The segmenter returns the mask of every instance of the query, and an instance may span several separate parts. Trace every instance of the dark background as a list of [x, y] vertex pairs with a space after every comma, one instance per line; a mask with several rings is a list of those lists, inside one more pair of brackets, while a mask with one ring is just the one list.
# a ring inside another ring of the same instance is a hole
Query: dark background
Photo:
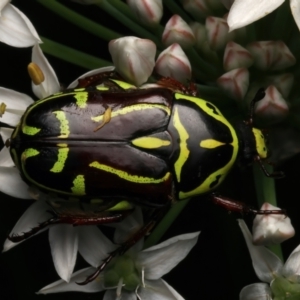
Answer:
[[[201, 230], [201, 234], [198, 242], [186, 259], [163, 278], [171, 285], [186, 299], [238, 299], [239, 292], [243, 286], [259, 281], [253, 271], [249, 255], [234, 215], [230, 215], [221, 209], [216, 207], [203, 196], [192, 200], [163, 238], [163, 240], [176, 235]], [[1, 300], [28, 299], [36, 299], [44, 296], [35, 294], [36, 291], [58, 279], [52, 261], [47, 231], [0, 255], [0, 296]], [[51, 13], [35, 1], [14, 0], [13, 4], [26, 14], [32, 22], [40, 35], [93, 55], [110, 60], [106, 42], [89, 34]], [[299, 202], [298, 189], [300, 174], [300, 157], [296, 156], [279, 167], [287, 174], [285, 178], [277, 181], [277, 189], [279, 205], [286, 208], [296, 229], [296, 236], [283, 244], [283, 250], [286, 258], [299, 243]], [[0, 43], [1, 65], [0, 86], [13, 89], [32, 96], [30, 80], [27, 74], [26, 68], [31, 56], [31, 49], [18, 49]], [[242, 172], [235, 168], [221, 188], [220, 192], [225, 195], [249, 203], [256, 207], [254, 186], [251, 169]], [[19, 200], [0, 194], [1, 207], [0, 212], [0, 244], [4, 243], [5, 238], [19, 218], [32, 202], [23, 200]], [[131, 34], [124, 31], [124, 26], [119, 24], [96, 8], [61, 1], [70, 7], [88, 17], [112, 28], [125, 35]], [[51, 56], [47, 56], [59, 79], [62, 84], [67, 84], [87, 70], [62, 61]], [[64, 293], [47, 295], [47, 299], [101, 299], [103, 294]], [[86, 266], [80, 257], [76, 269]], [[247, 221], [251, 222], [251, 217], [247, 217]]]

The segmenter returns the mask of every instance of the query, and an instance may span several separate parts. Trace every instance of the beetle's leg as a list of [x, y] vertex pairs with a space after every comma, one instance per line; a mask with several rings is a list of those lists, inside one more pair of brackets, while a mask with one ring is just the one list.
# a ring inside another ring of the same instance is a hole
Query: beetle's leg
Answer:
[[232, 199], [214, 194], [211, 194], [210, 197], [213, 202], [231, 212], [236, 212], [242, 214], [255, 214], [253, 215], [262, 214], [266, 214], [264, 215], [271, 214], [282, 214], [286, 215], [286, 211], [284, 209], [282, 210], [257, 210], [250, 207], [244, 203], [242, 202], [236, 201]]
[[96, 86], [101, 84], [110, 79], [113, 79], [122, 80], [121, 76], [117, 73], [114, 71], [109, 71], [107, 72], [100, 72], [96, 74], [82, 78], [78, 79], [78, 83], [76, 87], [77, 88], [84, 88]]
[[139, 241], [140, 239], [148, 234], [156, 224], [165, 214], [169, 206], [167, 206], [160, 209], [156, 209], [156, 210], [150, 221], [147, 223], [135, 233], [126, 241], [122, 244], [115, 250], [111, 252], [107, 258], [103, 260], [103, 263], [99, 266], [97, 268], [95, 272], [86, 278], [86, 280], [82, 282], [77, 282], [78, 285], [85, 285], [95, 280], [98, 276], [104, 269], [106, 266], [115, 256], [123, 254]]
[[277, 178], [275, 179], [284, 178], [285, 176], [284, 172], [280, 171], [271, 173], [268, 172], [259, 156], [257, 156], [253, 159], [259, 164], [261, 170], [262, 170], [266, 177]]
[[12, 234], [11, 236], [7, 236], [9, 240], [15, 243], [23, 241], [37, 233], [43, 229], [51, 225], [58, 224], [70, 224], [74, 226], [89, 225], [97, 225], [118, 222], [122, 221], [126, 216], [130, 214], [134, 210], [114, 211], [103, 211], [95, 213], [91, 216], [82, 212], [79, 214], [73, 214], [66, 212], [61, 212], [52, 210], [54, 211], [49, 211], [53, 216], [49, 219], [45, 221], [32, 228], [28, 231], [24, 232], [20, 235], [16, 234]]

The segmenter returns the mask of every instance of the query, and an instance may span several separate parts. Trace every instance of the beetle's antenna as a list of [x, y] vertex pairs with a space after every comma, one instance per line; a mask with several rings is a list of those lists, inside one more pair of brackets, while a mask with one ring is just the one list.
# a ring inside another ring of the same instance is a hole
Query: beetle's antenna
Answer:
[[252, 125], [253, 123], [254, 107], [257, 102], [261, 100], [265, 97], [265, 93], [264, 88], [260, 88], [257, 92], [254, 97], [251, 101], [250, 103], [249, 116], [247, 123], [247, 124]]

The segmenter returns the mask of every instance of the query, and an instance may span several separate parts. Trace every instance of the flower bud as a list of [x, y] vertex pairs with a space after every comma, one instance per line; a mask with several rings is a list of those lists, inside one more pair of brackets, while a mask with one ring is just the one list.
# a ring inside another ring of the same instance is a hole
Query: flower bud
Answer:
[[180, 16], [176, 15], [172, 16], [165, 26], [165, 29], [163, 33], [162, 38], [163, 43], [167, 46], [174, 44], [172, 43], [177, 43], [183, 48], [187, 48], [193, 46], [195, 42], [195, 38], [193, 32], [189, 26]]
[[286, 102], [276, 87], [272, 85], [270, 85], [265, 91], [266, 94], [264, 98], [256, 104], [255, 109], [255, 114], [263, 120], [271, 124], [273, 124], [282, 121], [287, 115], [289, 111], [289, 108]]
[[287, 98], [293, 86], [294, 82], [294, 75], [291, 73], [285, 73], [277, 75], [273, 76], [266, 77], [267, 85], [274, 85], [278, 90], [284, 98]]
[[160, 21], [163, 14], [163, 9], [162, 0], [127, 0], [127, 3], [132, 11], [133, 11], [139, 20], [143, 23], [148, 25], [152, 25], [159, 24]]
[[264, 41], [260, 42], [255, 42], [248, 45], [247, 48], [251, 53], [254, 59], [254, 65], [257, 69], [265, 71], [268, 70], [279, 70], [287, 68], [295, 64], [296, 60], [294, 56], [287, 47], [284, 42], [280, 41]]
[[[291, 219], [284, 214], [264, 214], [262, 215], [256, 215], [256, 216], [253, 222], [253, 229], [252, 227], [253, 235], [253, 243], [256, 245], [267, 245], [278, 244], [294, 236], [295, 232], [294, 228], [291, 224]], [[280, 208], [274, 206], [268, 203], [264, 203], [261, 208], [261, 210], [280, 210]]]
[[229, 28], [225, 19], [209, 16], [206, 20], [205, 26], [206, 26], [209, 44], [212, 49], [216, 50], [220, 50], [224, 49], [228, 41], [232, 40], [234, 35], [235, 34], [229, 33]]
[[238, 68], [240, 69], [235, 69], [224, 74], [222, 76], [218, 78], [217, 83], [220, 88], [225, 91], [228, 96], [236, 100], [240, 100], [243, 99], [247, 91], [249, 84], [249, 73], [247, 69], [243, 68]]
[[147, 81], [148, 78], [152, 73], [155, 64], [155, 60], [156, 47], [154, 43], [150, 40], [146, 39], [142, 39], [135, 37], [130, 36], [113, 40], [109, 42], [109, 51], [112, 57], [113, 62], [116, 68], [116, 70], [123, 78], [136, 85], [140, 85]]
[[251, 53], [244, 48], [238, 44], [231, 41], [227, 43], [227, 46], [226, 46], [224, 55], [223, 64], [225, 70], [228, 71], [239, 68], [246, 68], [250, 67], [253, 63], [253, 59]]
[[187, 57], [184, 52], [178, 44], [173, 44], [162, 52], [159, 56], [156, 62], [155, 67], [155, 71], [162, 76], [166, 77], [170, 77], [175, 79], [183, 83], [184, 83], [191, 78], [191, 66], [189, 61]]

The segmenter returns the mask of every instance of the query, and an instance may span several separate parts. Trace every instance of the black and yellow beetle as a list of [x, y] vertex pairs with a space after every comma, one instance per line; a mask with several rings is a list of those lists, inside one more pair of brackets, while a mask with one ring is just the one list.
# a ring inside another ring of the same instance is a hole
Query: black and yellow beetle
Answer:
[[[182, 200], [213, 191], [219, 186], [235, 163], [239, 161], [244, 165], [267, 157], [267, 150], [262, 132], [252, 126], [252, 121], [241, 122], [235, 126], [231, 125], [215, 105], [202, 99], [184, 93], [184, 88], [173, 80], [163, 80], [161, 87], [139, 89], [120, 80], [113, 74], [101, 74], [81, 80], [77, 88], [58, 93], [34, 103], [26, 110], [19, 124], [14, 131], [9, 142], [12, 159], [19, 170], [24, 181], [44, 191], [62, 196], [80, 199], [78, 203], [64, 201], [49, 203], [54, 217], [23, 234], [10, 236], [11, 240], [17, 242], [30, 236], [45, 226], [58, 223], [69, 223], [75, 225], [100, 224], [119, 221], [132, 212], [133, 204], [152, 208], [156, 211], [153, 218], [135, 237], [128, 241], [109, 257], [86, 282], [93, 280], [115, 254], [124, 252], [141, 236], [148, 232], [164, 210], [175, 200]], [[238, 204], [213, 195], [213, 200], [230, 209], [244, 210]], [[258, 95], [255, 102], [263, 97]], [[267, 174], [261, 162], [262, 170]]]

